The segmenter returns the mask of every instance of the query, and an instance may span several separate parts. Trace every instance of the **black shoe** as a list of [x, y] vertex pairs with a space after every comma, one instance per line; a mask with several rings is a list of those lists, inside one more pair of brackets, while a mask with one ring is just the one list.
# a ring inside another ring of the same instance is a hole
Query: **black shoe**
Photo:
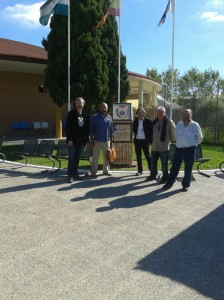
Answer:
[[146, 176], [146, 181], [151, 181], [156, 180], [156, 177], [151, 175], [147, 177]]
[[168, 181], [167, 180], [166, 178], [161, 178], [161, 181], [160, 179], [159, 184], [164, 184]]
[[142, 174], [142, 172], [138, 172], [134, 175], [137, 176], [143, 175]]
[[91, 174], [90, 176], [93, 178], [97, 178], [99, 176], [96, 174]]
[[189, 187], [190, 186], [183, 186], [182, 189], [183, 192], [187, 192]]
[[74, 175], [73, 179], [82, 180], [83, 179], [82, 176], [79, 175], [79, 174], [75, 174], [77, 175]]
[[72, 177], [68, 177], [67, 179], [67, 183], [72, 183], [73, 182], [73, 178]]
[[166, 183], [163, 187], [164, 190], [168, 190], [173, 186], [171, 185]]

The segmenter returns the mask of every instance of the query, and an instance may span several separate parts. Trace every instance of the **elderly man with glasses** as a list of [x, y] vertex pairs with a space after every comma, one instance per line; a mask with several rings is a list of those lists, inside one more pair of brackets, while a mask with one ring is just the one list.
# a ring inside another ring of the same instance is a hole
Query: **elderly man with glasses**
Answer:
[[161, 162], [162, 168], [162, 177], [159, 183], [162, 184], [166, 183], [168, 176], [168, 168], [169, 148], [171, 141], [175, 140], [175, 126], [174, 122], [167, 117], [165, 107], [159, 106], [156, 111], [156, 118], [153, 122], [153, 139], [152, 143], [151, 166], [151, 172], [150, 176], [146, 178], [147, 181], [151, 181], [155, 180], [158, 173], [158, 168], [157, 166], [159, 157]]

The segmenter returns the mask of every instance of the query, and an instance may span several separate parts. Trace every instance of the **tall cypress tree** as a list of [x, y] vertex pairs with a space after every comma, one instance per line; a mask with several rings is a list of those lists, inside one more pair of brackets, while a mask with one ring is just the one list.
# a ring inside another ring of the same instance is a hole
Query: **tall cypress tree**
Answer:
[[[103, 101], [112, 102], [117, 93], [118, 52], [118, 43], [117, 28], [115, 18], [110, 15], [103, 30], [96, 30], [95, 27], [105, 12], [107, 4], [104, 0], [71, 0], [71, 45], [70, 49], [71, 57], [71, 99], [80, 96], [85, 97], [88, 108], [93, 108]], [[67, 18], [63, 16], [53, 15], [50, 26], [51, 30], [47, 38], [42, 41], [43, 45], [48, 53], [48, 61], [45, 76], [45, 83], [54, 102], [60, 107], [67, 102], [68, 68]], [[127, 72], [125, 64], [125, 57], [122, 55], [121, 72], [121, 99], [125, 99], [127, 95], [129, 87], [127, 80]]]
[[[109, 102], [116, 101], [118, 98], [118, 77], [119, 55], [119, 44], [118, 27], [114, 16], [109, 15], [102, 29], [101, 43], [103, 47], [107, 54], [107, 64], [109, 68], [109, 75], [108, 79], [109, 89], [107, 100]], [[125, 100], [125, 99], [129, 92], [130, 88], [128, 77], [128, 71], [126, 67], [126, 59], [121, 50], [120, 75], [120, 97], [121, 101]], [[109, 3], [107, 3], [108, 8]], [[106, 1], [109, 2], [111, 1]]]

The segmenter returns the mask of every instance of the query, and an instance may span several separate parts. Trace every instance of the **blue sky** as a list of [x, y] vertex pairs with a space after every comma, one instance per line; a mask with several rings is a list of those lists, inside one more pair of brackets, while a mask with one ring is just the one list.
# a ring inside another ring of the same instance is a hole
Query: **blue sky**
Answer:
[[[174, 67], [179, 69], [181, 74], [193, 67], [197, 67], [201, 72], [210, 67], [215, 70], [219, 70], [221, 76], [224, 76], [224, 0], [176, 0], [175, 44], [174, 51]], [[169, 12], [165, 23], [159, 27], [156, 27], [165, 10], [168, 0], [121, 0], [121, 40], [122, 50], [127, 59], [127, 70], [145, 75], [147, 68], [157, 68], [159, 72], [167, 69], [172, 62], [172, 13]], [[39, 7], [45, 2], [34, 0], [0, 0], [0, 37], [41, 46], [42, 37], [46, 38], [49, 31], [49, 26], [43, 27], [39, 22]]]

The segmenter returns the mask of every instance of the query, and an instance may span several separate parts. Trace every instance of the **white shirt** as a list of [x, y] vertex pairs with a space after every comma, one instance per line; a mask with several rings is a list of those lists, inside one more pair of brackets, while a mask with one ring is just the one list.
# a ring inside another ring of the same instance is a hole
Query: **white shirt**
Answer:
[[136, 139], [143, 139], [144, 140], [145, 139], [145, 135], [143, 125], [143, 120], [138, 120], [138, 129], [136, 137]]
[[177, 124], [176, 129], [176, 146], [179, 148], [183, 148], [187, 147], [196, 146], [201, 143], [203, 137], [201, 129], [198, 123], [196, 122], [191, 120], [191, 121], [185, 128], [184, 122], [182, 121]]

